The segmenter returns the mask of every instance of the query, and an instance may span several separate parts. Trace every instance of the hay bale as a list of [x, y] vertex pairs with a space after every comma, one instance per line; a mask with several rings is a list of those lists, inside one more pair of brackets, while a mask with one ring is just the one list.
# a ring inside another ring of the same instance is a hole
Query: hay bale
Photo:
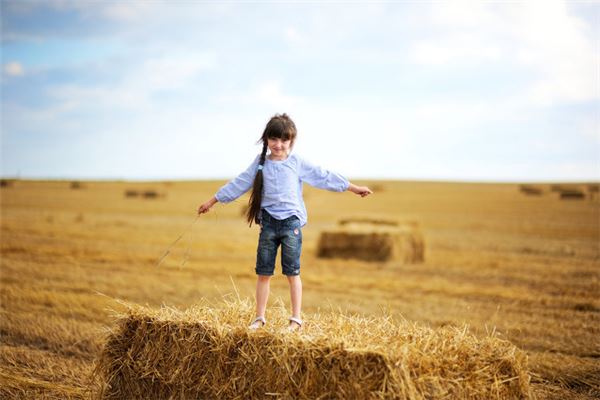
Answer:
[[0, 187], [9, 187], [13, 186], [13, 185], [15, 181], [14, 179], [0, 179]]
[[521, 193], [528, 195], [538, 195], [538, 196], [543, 194], [543, 190], [540, 188], [535, 186], [529, 185], [520, 185], [519, 189]]
[[167, 196], [165, 194], [160, 192], [153, 189], [148, 189], [140, 191], [139, 191], [135, 189], [127, 189], [125, 192], [125, 197], [129, 198], [142, 197], [140, 198], [150, 199], [154, 199], [163, 198]]
[[321, 232], [317, 248], [317, 256], [323, 258], [352, 258], [369, 261], [384, 261], [397, 260], [407, 263], [419, 263], [424, 261], [424, 239], [415, 220], [403, 222], [369, 217], [355, 217], [341, 220], [338, 227]]
[[586, 189], [587, 187], [588, 198], [593, 201], [594, 200], [600, 199], [600, 184], [598, 183], [589, 183], [591, 184], [587, 184]]
[[478, 339], [464, 328], [448, 327], [433, 329], [418, 326], [407, 321], [395, 322], [390, 318], [364, 318], [336, 313], [320, 313], [309, 317], [301, 334], [282, 333], [281, 328], [286, 325], [287, 310], [283, 306], [272, 309], [267, 327], [252, 333], [246, 327], [253, 315], [253, 304], [247, 300], [238, 300], [216, 308], [204, 305], [181, 311], [171, 308], [157, 310], [135, 306], [119, 317], [117, 326], [108, 336], [92, 377], [101, 389], [93, 396], [98, 399], [233, 399], [295, 398], [392, 399], [490, 398], [507, 399], [529, 398], [530, 394], [526, 354], [507, 341], [490, 336]]
[[73, 181], [71, 182], [70, 183], [70, 189], [74, 189], [75, 190], [84, 188], [84, 186], [81, 182], [77, 181]]
[[589, 183], [591, 184], [587, 184], [587, 191], [590, 193], [600, 193], [600, 184], [598, 183]]
[[559, 195], [560, 199], [568, 199], [566, 200], [574, 199], [578, 200], [585, 199], [585, 194], [583, 191], [576, 189], [566, 189], [561, 191]]
[[550, 186], [550, 190], [553, 192], [555, 192], [559, 193], [565, 190], [570, 190], [575, 188], [571, 185], [559, 184], [553, 184]]
[[166, 194], [162, 193], [161, 193], [155, 190], [149, 189], [150, 190], [145, 190], [142, 194], [143, 198], [149, 199], [153, 199], [164, 198]]

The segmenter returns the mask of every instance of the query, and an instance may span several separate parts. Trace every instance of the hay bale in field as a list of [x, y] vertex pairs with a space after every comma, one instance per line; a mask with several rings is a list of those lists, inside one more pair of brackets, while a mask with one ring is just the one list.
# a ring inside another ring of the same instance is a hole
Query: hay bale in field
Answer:
[[127, 189], [125, 192], [125, 197], [129, 198], [138, 197], [140, 194], [137, 190], [133, 189]]
[[585, 194], [583, 191], [576, 189], [567, 189], [560, 191], [559, 195], [560, 199], [568, 199], [566, 200], [574, 199], [578, 200], [585, 199]]
[[415, 220], [403, 222], [370, 217], [355, 217], [341, 220], [338, 227], [321, 232], [317, 248], [317, 256], [324, 258], [354, 258], [369, 261], [380, 261], [399, 260], [406, 263], [418, 263], [424, 261], [424, 239]]
[[599, 199], [600, 197], [600, 183], [591, 183], [586, 186], [588, 194], [589, 199], [592, 200]]
[[388, 318], [364, 318], [334, 313], [321, 313], [311, 316], [300, 334], [283, 333], [280, 328], [286, 325], [287, 310], [283, 306], [271, 310], [268, 326], [256, 332], [250, 332], [246, 327], [253, 315], [252, 302], [240, 299], [216, 308], [205, 305], [182, 311], [171, 308], [156, 310], [132, 306], [127, 314], [121, 315], [117, 326], [108, 336], [101, 355], [96, 364], [94, 376], [101, 390], [94, 396], [99, 399], [207, 399], [322, 398], [363, 399], [482, 398], [517, 399], [530, 397], [527, 355], [509, 342], [490, 336], [479, 339], [467, 332], [466, 328], [445, 327], [434, 330], [404, 321], [397, 323]]
[[0, 187], [9, 187], [13, 186], [15, 180], [13, 179], [0, 179]]
[[587, 189], [589, 193], [599, 193], [600, 191], [600, 183], [590, 183], [592, 184], [587, 184]]
[[70, 188], [73, 189], [80, 189], [84, 188], [84, 186], [81, 182], [77, 181], [72, 181], [70, 184]]
[[561, 193], [563, 190], [570, 190], [575, 188], [571, 185], [557, 184], [553, 184], [550, 186], [550, 190], [553, 192]]
[[125, 192], [125, 197], [129, 198], [142, 197], [140, 198], [151, 199], [163, 198], [167, 196], [165, 194], [152, 189], [148, 189], [141, 191], [139, 191], [135, 189], [127, 189]]
[[159, 193], [153, 190], [147, 190], [143, 192], [142, 195], [145, 198], [150, 198], [152, 199], [157, 198], [159, 197]]
[[150, 190], [145, 190], [142, 194], [143, 198], [149, 199], [153, 199], [164, 198], [166, 194], [162, 193], [161, 193], [155, 190], [149, 189]]
[[520, 185], [519, 188], [520, 192], [525, 194], [528, 195], [541, 195], [543, 194], [543, 190], [539, 187], [534, 186], [530, 185]]

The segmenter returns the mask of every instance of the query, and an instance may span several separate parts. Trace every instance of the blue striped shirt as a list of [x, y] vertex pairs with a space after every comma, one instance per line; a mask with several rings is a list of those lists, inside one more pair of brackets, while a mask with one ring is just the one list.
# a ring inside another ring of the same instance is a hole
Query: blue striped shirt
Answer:
[[[281, 220], [296, 215], [304, 226], [307, 221], [307, 213], [302, 194], [303, 181], [314, 187], [337, 192], [342, 192], [347, 190], [349, 186], [349, 181], [341, 175], [314, 165], [294, 154], [290, 154], [287, 159], [279, 161], [266, 159], [263, 169], [263, 189], [261, 207], [275, 218]], [[215, 198], [222, 203], [228, 203], [238, 198], [252, 188], [257, 169], [260, 156], [257, 156], [250, 166], [243, 172], [225, 185], [215, 194]]]

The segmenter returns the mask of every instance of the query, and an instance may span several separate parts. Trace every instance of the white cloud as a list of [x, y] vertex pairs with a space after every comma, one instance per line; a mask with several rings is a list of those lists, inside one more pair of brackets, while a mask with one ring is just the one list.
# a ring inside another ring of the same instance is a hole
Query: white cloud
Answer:
[[147, 88], [147, 90], [170, 89], [175, 89], [184, 87], [187, 83], [203, 70], [209, 70], [217, 67], [217, 56], [213, 53], [185, 53], [183, 54], [167, 54], [163, 57], [148, 59], [143, 62], [140, 68], [132, 78], [134, 79], [134, 85], [139, 85]]
[[451, 65], [469, 67], [482, 63], [522, 69], [534, 74], [529, 84], [517, 97], [525, 97], [531, 106], [548, 106], [564, 103], [589, 101], [600, 97], [598, 71], [600, 67], [600, 56], [594, 44], [591, 29], [583, 20], [570, 14], [565, 2], [561, 0], [547, 0], [510, 3], [488, 3], [468, 1], [433, 3], [430, 16], [431, 30], [437, 33], [432, 37], [415, 41], [410, 49], [409, 56], [413, 63], [443, 67]]
[[5, 64], [3, 70], [6, 75], [15, 77], [18, 76], [22, 76], [26, 73], [22, 65], [18, 62], [10, 62]]
[[308, 40], [305, 34], [301, 33], [298, 29], [292, 26], [288, 26], [284, 32], [284, 37], [289, 44], [294, 45], [304, 45], [308, 43]]
[[527, 44], [520, 50], [522, 55], [520, 62], [539, 72], [539, 78], [532, 84], [527, 93], [532, 102], [539, 105], [550, 105], [563, 102], [578, 102], [589, 101], [600, 97], [599, 86], [597, 71], [600, 66], [600, 56], [595, 48], [591, 38], [587, 36], [589, 32], [584, 21], [568, 14], [565, 3], [561, 1], [550, 1], [548, 2], [525, 2], [517, 16], [519, 23], [514, 27], [516, 34]]
[[476, 64], [494, 62], [500, 59], [503, 51], [498, 45], [485, 39], [468, 33], [461, 33], [452, 35], [436, 40], [424, 40], [416, 41], [412, 47], [412, 60], [418, 64], [429, 65], [448, 66], [453, 64], [474, 66]]
[[274, 80], [261, 82], [247, 92], [241, 92], [230, 94], [225, 94], [216, 98], [216, 102], [223, 104], [229, 104], [235, 106], [261, 105], [269, 107], [275, 110], [283, 110], [295, 108], [301, 105], [305, 101], [301, 97], [289, 95], [283, 92], [281, 82]]
[[123, 66], [115, 64], [112, 67], [120, 71], [117, 82], [108, 84], [85, 85], [71, 84], [65, 84], [54, 86], [49, 90], [49, 94], [60, 102], [50, 108], [57, 113], [69, 112], [78, 108], [97, 107], [113, 109], [124, 109], [142, 111], [151, 106], [156, 100], [152, 98], [152, 94], [160, 90], [183, 90], [194, 85], [193, 81], [203, 72], [217, 68], [218, 64], [216, 55], [211, 52], [183, 52], [173, 51], [162, 57], [156, 57], [143, 60], [137, 63]]

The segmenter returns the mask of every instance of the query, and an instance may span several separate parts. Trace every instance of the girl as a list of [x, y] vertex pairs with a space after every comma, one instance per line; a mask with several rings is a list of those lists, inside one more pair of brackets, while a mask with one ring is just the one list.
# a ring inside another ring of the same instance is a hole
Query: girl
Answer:
[[303, 182], [319, 188], [340, 192], [348, 190], [363, 197], [373, 193], [369, 188], [352, 184], [344, 177], [311, 164], [291, 152], [297, 133], [294, 122], [285, 113], [273, 117], [269, 120], [259, 141], [263, 144], [262, 151], [245, 171], [222, 187], [212, 198], [198, 207], [198, 214], [206, 213], [216, 202], [227, 203], [233, 201], [252, 188], [247, 216], [250, 227], [254, 221], [261, 229], [258, 243], [256, 267], [255, 271], [257, 275], [256, 296], [256, 317], [250, 325], [250, 329], [258, 329], [266, 324], [265, 313], [278, 248], [281, 244], [281, 260], [283, 273], [288, 277], [292, 307], [292, 313], [288, 329], [293, 331], [302, 328], [301, 313], [302, 285], [299, 274], [302, 239], [301, 228], [307, 223], [307, 214], [302, 195], [302, 186]]

